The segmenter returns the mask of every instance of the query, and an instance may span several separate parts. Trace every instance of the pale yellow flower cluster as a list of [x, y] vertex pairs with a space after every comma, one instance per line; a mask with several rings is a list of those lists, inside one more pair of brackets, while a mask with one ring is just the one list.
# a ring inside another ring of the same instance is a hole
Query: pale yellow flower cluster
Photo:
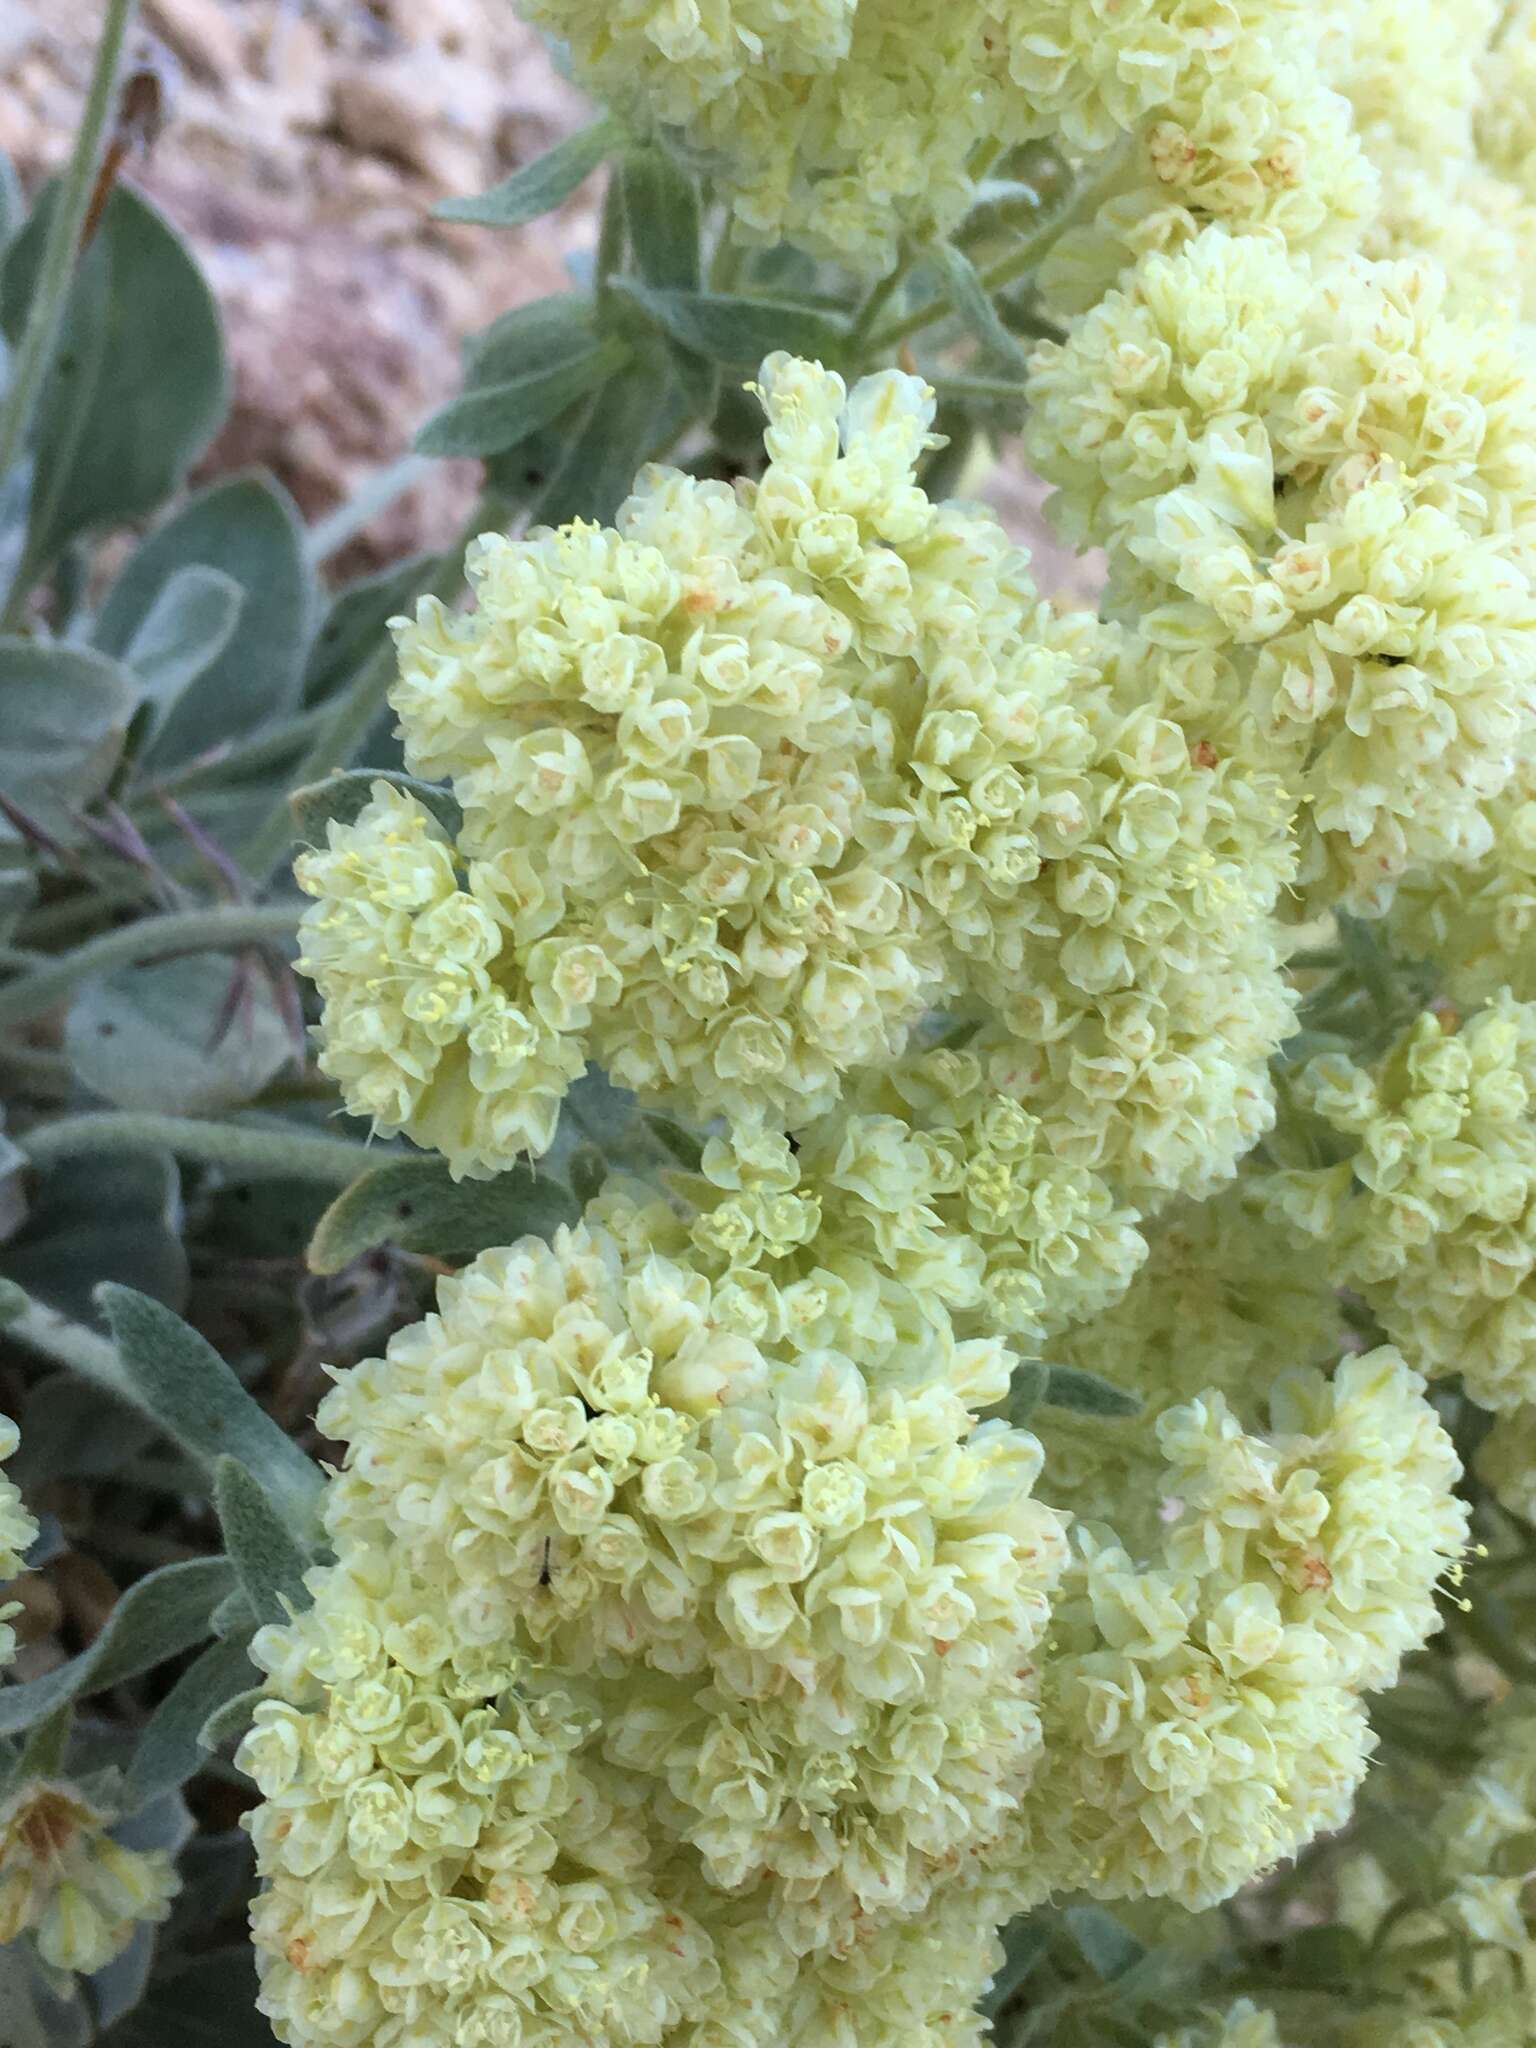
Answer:
[[741, 234], [753, 240], [789, 240], [869, 269], [891, 262], [900, 233], [948, 232], [975, 194], [977, 155], [1049, 134], [1094, 165], [1120, 145], [1135, 169], [1106, 178], [1104, 217], [1129, 254], [1213, 214], [1281, 224], [1300, 239], [1327, 242], [1333, 216], [1347, 223], [1369, 206], [1374, 188], [1348, 130], [1348, 111], [1295, 38], [1307, 11], [1300, 0], [1141, 0], [1109, 7], [1063, 0], [715, 0], [677, 5], [654, 0], [523, 0], [523, 13], [567, 42], [580, 78], [639, 127], [657, 124], [726, 196]]
[[1025, 1796], [1016, 1868], [1105, 1899], [1167, 1896], [1192, 1909], [1212, 1905], [1347, 1817], [1375, 1743], [1360, 1694], [1394, 1682], [1401, 1658], [1438, 1627], [1433, 1588], [1464, 1548], [1467, 1512], [1451, 1491], [1461, 1468], [1416, 1376], [1391, 1349], [1341, 1361], [1332, 1379], [1301, 1372], [1275, 1384], [1268, 1436], [1245, 1433], [1218, 1393], [1163, 1412], [1155, 1425], [1166, 1466], [1162, 1540], [1140, 1561], [1103, 1530], [1081, 1529], [1078, 1561], [1057, 1605], [1041, 1703], [1047, 1764]]
[[1273, 910], [1292, 869], [1285, 802], [1274, 779], [1224, 757], [1194, 704], [1163, 683], [1156, 653], [1087, 617], [1061, 622], [1033, 596], [1025, 557], [987, 511], [930, 502], [912, 480], [934, 410], [924, 383], [892, 371], [847, 389], [820, 366], [777, 355], [762, 367], [769, 465], [761, 481], [731, 488], [656, 469], [644, 473], [614, 532], [576, 526], [515, 543], [487, 537], [472, 568], [479, 610], [456, 618], [431, 601], [401, 633], [402, 676], [394, 695], [413, 769], [450, 778], [464, 817], [456, 842], [415, 797], [381, 786], [361, 816], [295, 865], [316, 906], [303, 919], [301, 963], [325, 997], [320, 1056], [355, 1111], [443, 1152], [456, 1173], [489, 1174], [549, 1145], [564, 1089], [590, 1056], [648, 1101], [796, 1130], [827, 1114], [856, 1075], [884, 1073], [931, 1006], [984, 1004], [999, 1017], [992, 1083], [1037, 1117], [1050, 1152], [1132, 1198], [1215, 1185], [1273, 1120], [1266, 1062], [1292, 1025]]
[[[973, 1415], [1007, 1388], [1008, 1355], [985, 1342], [882, 1392], [834, 1351], [783, 1364], [718, 1324], [703, 1275], [584, 1230], [487, 1254], [441, 1289], [439, 1313], [393, 1339], [388, 1356], [341, 1377], [318, 1421], [349, 1449], [328, 1496], [327, 1528], [338, 1563], [314, 1575], [315, 1608], [257, 1644], [272, 1689], [241, 1754], [266, 1797], [253, 1827], [267, 1886], [255, 1915], [267, 2010], [284, 2041], [571, 2046], [597, 2026], [616, 2044], [717, 2038], [671, 2030], [744, 2024], [752, 2041], [785, 2038], [790, 2015], [860, 2000], [889, 2004], [889, 2032], [861, 2019], [858, 2041], [973, 2039], [971, 2008], [993, 1965], [990, 1919], [944, 1901], [969, 1859], [1003, 1834], [1041, 1755], [1036, 1664], [1067, 1553], [1061, 1516], [1030, 1498], [1040, 1450], [1031, 1437]], [[907, 2036], [919, 1996], [948, 2015]], [[829, 2020], [796, 2039], [844, 2039]]]
[[1313, 1060], [1299, 1079], [1298, 1099], [1348, 1150], [1334, 1165], [1277, 1173], [1271, 1184], [1274, 1213], [1302, 1235], [1320, 1240], [1334, 1282], [1359, 1291], [1390, 1338], [1429, 1376], [1459, 1373], [1471, 1397], [1494, 1410], [1514, 1410], [1536, 1398], [1536, 1006], [1518, 1003], [1505, 994], [1455, 1028], [1453, 1019], [1428, 1012], [1369, 1070], [1340, 1055]]
[[1517, 337], [1447, 306], [1444, 274], [1426, 260], [1339, 264], [1317, 275], [1277, 241], [1211, 228], [1175, 257], [1152, 256], [1078, 323], [1064, 344], [1042, 344], [1034, 359], [1028, 444], [1072, 536], [1110, 547], [1114, 601], [1139, 612], [1142, 632], [1169, 647], [1207, 647], [1227, 657], [1247, 712], [1252, 756], [1283, 774], [1304, 806], [1305, 876], [1321, 899], [1381, 910], [1407, 868], [1485, 855], [1493, 836], [1487, 810], [1536, 738], [1536, 393]]
[[93, 1975], [121, 1953], [140, 1926], [165, 1920], [180, 1884], [170, 1855], [162, 1850], [135, 1850], [115, 1840], [109, 1831], [111, 1816], [72, 1784], [30, 1778], [0, 1804], [0, 1948], [27, 1935], [41, 1960], [53, 1970]]
[[1400, 886], [1391, 910], [1389, 928], [1394, 947], [1409, 959], [1432, 961], [1444, 991], [1459, 1004], [1478, 1004], [1506, 987], [1521, 1001], [1536, 1001], [1536, 752], [1534, 748], [1522, 759], [1505, 791], [1486, 806], [1492, 841], [1481, 856], [1469, 862], [1410, 874]]
[[1159, 2034], [1153, 2048], [1284, 2048], [1273, 2015], [1245, 1998], [1237, 2001], [1223, 2013], [1173, 2034]]
[[1091, 1520], [1111, 1522], [1133, 1553], [1152, 1554], [1168, 1489], [1160, 1447], [1145, 1417], [1214, 1391], [1228, 1396], [1244, 1417], [1280, 1374], [1338, 1358], [1344, 1337], [1338, 1294], [1314, 1249], [1276, 1230], [1259, 1184], [1242, 1180], [1203, 1202], [1174, 1204], [1147, 1232], [1149, 1255], [1121, 1299], [1051, 1341], [1050, 1357], [1119, 1385], [1143, 1398], [1145, 1414], [1123, 1418], [1042, 1407], [1031, 1420], [1045, 1447], [1052, 1500]]

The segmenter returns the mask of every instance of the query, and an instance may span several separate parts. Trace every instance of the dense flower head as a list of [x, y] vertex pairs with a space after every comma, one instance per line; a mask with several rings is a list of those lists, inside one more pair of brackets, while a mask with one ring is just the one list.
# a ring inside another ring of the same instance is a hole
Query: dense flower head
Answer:
[[53, 1970], [93, 1975], [121, 1953], [140, 1926], [163, 1921], [180, 1884], [167, 1852], [132, 1848], [112, 1838], [111, 1815], [74, 1784], [32, 1778], [0, 1804], [0, 1948], [27, 1934], [41, 1960]]
[[1245, 1433], [1215, 1391], [1156, 1418], [1168, 1503], [1156, 1548], [1138, 1561], [1101, 1525], [1080, 1528], [1077, 1560], [1058, 1600], [1041, 1702], [1047, 1760], [1025, 1797], [1020, 1868], [1102, 1898], [1166, 1896], [1194, 1909], [1215, 1903], [1347, 1816], [1374, 1744], [1358, 1695], [1393, 1680], [1400, 1659], [1438, 1627], [1432, 1588], [1465, 1545], [1465, 1511], [1452, 1493], [1460, 1464], [1414, 1376], [1390, 1350], [1342, 1361], [1331, 1380], [1306, 1372], [1279, 1382], [1265, 1435]]
[[1291, 779], [1309, 835], [1308, 880], [1380, 909], [1407, 867], [1482, 854], [1491, 836], [1485, 811], [1536, 734], [1536, 607], [1531, 580], [1536, 498], [1531, 384], [1514, 338], [1447, 308], [1444, 275], [1427, 261], [1337, 264], [1318, 277], [1275, 240], [1208, 230], [1177, 257], [1150, 256], [1059, 344], [1042, 344], [1034, 360], [1029, 444], [1071, 535], [1110, 546], [1113, 601], [1143, 611], [1139, 627], [1152, 641], [1219, 648], [1233, 657], [1247, 698], [1258, 757]]
[[1011, 1861], [1033, 1904], [1057, 1886], [1103, 1899], [1167, 1897], [1193, 1910], [1215, 1904], [1347, 1817], [1375, 1744], [1359, 1697], [1330, 1674], [1324, 1643], [1310, 1623], [1283, 1621], [1272, 1587], [1137, 1564], [1115, 1544], [1082, 1532], [1080, 1562], [1058, 1605], [1042, 1700], [1048, 1766], [1024, 1804], [1021, 1845]]
[[1319, 257], [1353, 254], [1379, 203], [1378, 180], [1353, 128], [1349, 103], [1327, 83], [1312, 47], [1261, 37], [1243, 37], [1223, 68], [1188, 71], [1173, 96], [1139, 124], [1127, 147], [1112, 152], [1090, 188], [1097, 202], [1090, 219], [1058, 236], [1040, 269], [1040, 287], [1053, 310], [1079, 314], [1096, 304], [1130, 266], [1149, 254], [1173, 254], [1213, 222], [1237, 234], [1258, 234], [1281, 241], [1292, 254]]
[[1033, 1438], [973, 1415], [1005, 1390], [1010, 1360], [994, 1343], [959, 1346], [943, 1379], [901, 1361], [914, 1385], [878, 1388], [833, 1350], [781, 1367], [713, 1318], [708, 1280], [657, 1255], [625, 1258], [611, 1241], [585, 1230], [487, 1255], [441, 1289], [439, 1314], [395, 1337], [386, 1359], [345, 1376], [320, 1410], [320, 1426], [350, 1446], [329, 1498], [328, 1527], [339, 1556], [386, 1551], [414, 1574], [425, 1604], [454, 1641], [534, 1659], [542, 1672], [588, 1684], [604, 1699], [602, 1756], [667, 1784], [663, 1818], [701, 1854], [709, 1881], [727, 1890], [769, 1873], [786, 1939], [810, 1950], [849, 1914], [913, 1912], [961, 1847], [995, 1835], [1038, 1750], [1032, 1660], [1066, 1554], [1061, 1518], [1028, 1497], [1040, 1453]]
[[1499, 14], [1498, 0], [1356, 0], [1338, 18], [1333, 76], [1353, 108], [1356, 133], [1380, 181], [1379, 203], [1365, 230], [1362, 248], [1369, 257], [1431, 256], [1445, 268], [1450, 294], [1459, 306], [1499, 313], [1531, 309], [1528, 254], [1536, 216], [1496, 151], [1484, 152], [1480, 134], [1500, 80], [1511, 70], [1511, 53], [1502, 53], [1489, 74], [1488, 44]]
[[1128, 1190], [1188, 1191], [1220, 1180], [1271, 1121], [1266, 1062], [1292, 1022], [1273, 911], [1293, 865], [1285, 804], [1275, 780], [1222, 756], [1146, 647], [1085, 615], [1061, 619], [1034, 598], [1026, 560], [988, 511], [930, 502], [911, 480], [934, 404], [922, 381], [891, 372], [847, 389], [821, 367], [775, 356], [763, 367], [769, 470], [738, 487], [647, 471], [612, 532], [576, 526], [516, 543], [487, 538], [473, 567], [480, 609], [455, 619], [430, 602], [401, 633], [402, 676], [394, 695], [413, 770], [450, 777], [463, 813], [456, 841], [414, 795], [389, 788], [295, 869], [317, 904], [304, 918], [302, 963], [325, 997], [320, 1056], [355, 1110], [445, 1152], [455, 1172], [488, 1174], [549, 1145], [563, 1091], [590, 1055], [622, 1083], [694, 1115], [799, 1128], [832, 1110], [853, 1077], [889, 1066], [931, 1006], [985, 1004], [1017, 1042], [1011, 1086], [1042, 1124], [1049, 1151]]
[[[1032, 702], [994, 684], [973, 660], [945, 698], [952, 716], [930, 722], [943, 749], [928, 770], [941, 824], [963, 828], [951, 849], [932, 833], [921, 871], [924, 893], [943, 920], [966, 994], [1000, 1030], [984, 1036], [988, 1081], [1039, 1116], [1051, 1154], [1097, 1173], [1128, 1196], [1203, 1192], [1224, 1180], [1274, 1118], [1267, 1062], [1293, 1026], [1275, 909], [1295, 867], [1284, 792], [1274, 778], [1233, 759], [1210, 733], [1200, 698], [1169, 684], [1160, 657], [1139, 638], [1076, 613], [1057, 618], [1042, 609], [1032, 626], [1038, 687]], [[1017, 813], [975, 829], [994, 802], [1016, 803]]]
[[1203, 1202], [1173, 1204], [1147, 1231], [1148, 1257], [1120, 1299], [1052, 1341], [1051, 1358], [1096, 1375], [1142, 1398], [1143, 1412], [1122, 1418], [1049, 1407], [1038, 1410], [1030, 1423], [1044, 1442], [1051, 1499], [1082, 1517], [1111, 1521], [1132, 1554], [1151, 1555], [1169, 1487], [1152, 1419], [1171, 1405], [1219, 1391], [1249, 1426], [1261, 1420], [1269, 1388], [1281, 1374], [1338, 1357], [1343, 1329], [1338, 1294], [1311, 1245], [1297, 1244], [1274, 1226], [1258, 1184], [1243, 1179]]
[[[469, 566], [479, 609], [457, 618], [429, 599], [400, 631], [401, 676], [393, 696], [413, 768], [450, 778], [465, 815], [456, 847], [410, 798], [383, 798], [297, 866], [301, 884], [322, 899], [304, 925], [306, 963], [327, 998], [324, 1057], [356, 1108], [444, 1150], [457, 1170], [490, 1171], [548, 1143], [564, 1082], [592, 1051], [620, 1081], [709, 1113], [804, 1117], [830, 1105], [847, 1068], [893, 1055], [942, 982], [942, 953], [900, 862], [915, 825], [897, 757], [900, 719], [946, 632], [978, 612], [1007, 634], [1023, 562], [991, 521], [931, 504], [911, 480], [934, 409], [923, 382], [892, 371], [847, 392], [839, 378], [781, 355], [762, 369], [770, 467], [760, 483], [736, 488], [657, 469], [644, 472], [614, 531], [578, 524], [516, 542], [484, 537]], [[378, 843], [403, 828], [428, 849], [407, 864]]]
[[[975, 153], [1046, 135], [1093, 161], [1130, 137], [1140, 215], [1178, 206], [1198, 220], [1224, 211], [1271, 220], [1308, 243], [1334, 214], [1347, 224], [1368, 205], [1370, 186], [1347, 131], [1347, 108], [1324, 84], [1315, 63], [1276, 62], [1304, 11], [1299, 0], [1181, 0], [1179, 5], [1084, 6], [1071, 0], [786, 0], [724, 0], [711, 8], [666, 6], [655, 0], [523, 0], [523, 13], [569, 43], [579, 77], [637, 124], [657, 123], [727, 198], [739, 234], [752, 241], [788, 240], [866, 269], [889, 265], [900, 237], [951, 229], [973, 199]], [[1126, 234], [1126, 223], [1112, 219], [1098, 239]]]
[[[37, 1524], [24, 1506], [19, 1490], [8, 1476], [0, 1471], [0, 1586], [21, 1571], [24, 1557], [37, 1535]], [[11, 1662], [15, 1654], [15, 1636], [8, 1617], [16, 1612], [15, 1606], [0, 1604], [0, 1669]], [[19, 1444], [19, 1432], [10, 1418], [0, 1416], [0, 1462], [13, 1455]]]
[[1370, 1068], [1341, 1055], [1323, 1055], [1301, 1074], [1297, 1100], [1349, 1149], [1336, 1164], [1281, 1172], [1272, 1180], [1274, 1213], [1302, 1234], [1322, 1240], [1334, 1279], [1362, 1294], [1384, 1330], [1417, 1368], [1432, 1376], [1459, 1373], [1473, 1398], [1496, 1410], [1514, 1409], [1536, 1397], [1536, 1009], [1505, 994], [1455, 1028], [1454, 1016], [1428, 1011]]
[[1478, 1005], [1506, 986], [1521, 1001], [1536, 1000], [1536, 754], [1535, 750], [1520, 764], [1507, 788], [1486, 806], [1491, 840], [1485, 851], [1470, 861], [1410, 873], [1399, 887], [1390, 914], [1390, 933], [1396, 949], [1409, 958], [1432, 961], [1438, 972], [1441, 988], [1455, 1003]]
[[597, 1207], [608, 1227], [628, 1240], [687, 1258], [714, 1281], [713, 1312], [756, 1342], [801, 1355], [834, 1346], [876, 1378], [896, 1362], [940, 1379], [956, 1339], [999, 1336], [1029, 1344], [1074, 1322], [1120, 1293], [1145, 1253], [1134, 1210], [1117, 1205], [1100, 1176], [1056, 1158], [1044, 1144], [1041, 1123], [1014, 1096], [988, 1082], [986, 1041], [972, 1037], [963, 1045], [913, 1053], [853, 1093], [852, 1103], [806, 1127], [795, 1140], [754, 1125], [707, 1139], [698, 1174], [671, 1174], [672, 1203], [640, 1187], [609, 1182]]

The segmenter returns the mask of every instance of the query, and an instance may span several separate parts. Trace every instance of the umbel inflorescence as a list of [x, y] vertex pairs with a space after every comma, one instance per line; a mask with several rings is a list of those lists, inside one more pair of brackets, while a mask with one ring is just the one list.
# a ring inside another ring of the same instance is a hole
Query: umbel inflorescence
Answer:
[[[978, 2040], [1002, 1922], [1062, 1900], [1210, 1909], [1349, 1819], [1380, 1743], [1369, 1705], [1439, 1628], [1438, 1586], [1459, 1581], [1471, 1513], [1448, 1418], [1478, 1444], [1476, 1496], [1525, 1517], [1536, 1503], [1536, 982], [1536, 399], [1522, 310], [1527, 51], [1495, 87], [1489, 9], [1458, 39], [1448, 9], [1275, 4], [589, 6], [540, 1], [585, 79], [708, 174], [741, 234], [873, 266], [962, 220], [984, 165], [1044, 139], [1076, 183], [1033, 289], [1061, 333], [1032, 354], [1025, 437], [1068, 537], [1107, 556], [1103, 615], [1058, 613], [990, 510], [928, 495], [935, 392], [908, 369], [855, 379], [781, 352], [759, 370], [765, 460], [735, 484], [650, 465], [615, 518], [476, 543], [470, 609], [399, 621], [395, 708], [414, 785], [393, 777], [297, 862], [322, 1061], [353, 1111], [481, 1178], [545, 1156], [589, 1062], [697, 1138], [696, 1163], [655, 1180], [614, 1173], [575, 1228], [487, 1253], [440, 1285], [436, 1312], [337, 1380], [319, 1422], [341, 1447], [309, 1609], [257, 1639], [267, 1690], [241, 1759], [257, 1782], [263, 2006], [287, 2043], [447, 2048], [951, 2048]], [[1476, 1814], [1436, 1820], [1446, 1880], [1419, 1916], [1356, 1858], [1340, 1909], [1362, 1942], [1474, 1940], [1466, 1970], [1427, 1968], [1408, 1985], [1416, 2041], [1521, 2048], [1525, 2033], [1477, 2032], [1531, 1958], [1518, 1858], [1530, 1725], [1513, 1710], [1493, 1734]], [[1284, 2018], [1230, 1992], [1162, 2041], [1291, 2048]], [[1362, 1995], [1295, 2039], [1370, 2048], [1391, 2022]], [[1135, 1399], [1085, 1417], [1056, 1397], [1107, 1382]]]

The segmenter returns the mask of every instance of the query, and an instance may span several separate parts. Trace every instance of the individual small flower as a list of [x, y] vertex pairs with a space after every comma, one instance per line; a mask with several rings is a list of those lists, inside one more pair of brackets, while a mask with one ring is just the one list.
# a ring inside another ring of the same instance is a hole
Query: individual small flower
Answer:
[[1390, 1339], [1428, 1376], [1460, 1373], [1471, 1397], [1494, 1410], [1514, 1410], [1536, 1397], [1536, 1011], [1503, 994], [1458, 1027], [1453, 1016], [1427, 1011], [1369, 1069], [1337, 1054], [1313, 1060], [1300, 1077], [1297, 1100], [1341, 1141], [1346, 1156], [1333, 1165], [1280, 1172], [1271, 1181], [1273, 1213], [1301, 1235], [1320, 1240], [1334, 1281], [1360, 1292]]
[[[22, 1568], [25, 1555], [37, 1536], [37, 1524], [24, 1506], [19, 1490], [8, 1476], [0, 1472], [0, 1584], [14, 1577]], [[20, 1610], [13, 1604], [0, 1606], [0, 1669], [10, 1663], [15, 1656], [16, 1640], [8, 1618]], [[0, 1462], [14, 1455], [20, 1441], [18, 1429], [9, 1418], [0, 1416]]]
[[72, 1784], [31, 1779], [0, 1805], [0, 1947], [28, 1934], [41, 1960], [53, 1970], [93, 1976], [125, 1948], [138, 1926], [163, 1921], [180, 1886], [170, 1856], [161, 1850], [141, 1851], [123, 1845], [110, 1834], [111, 1816]]

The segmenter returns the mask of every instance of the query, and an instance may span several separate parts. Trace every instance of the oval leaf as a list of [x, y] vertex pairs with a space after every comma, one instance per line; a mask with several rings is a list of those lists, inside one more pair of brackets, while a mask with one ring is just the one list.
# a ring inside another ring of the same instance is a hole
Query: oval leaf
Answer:
[[488, 1181], [452, 1182], [445, 1165], [434, 1158], [394, 1162], [366, 1172], [332, 1204], [320, 1221], [308, 1252], [309, 1267], [318, 1274], [335, 1274], [363, 1253], [385, 1243], [450, 1259], [466, 1259], [492, 1246], [508, 1244], [525, 1235], [551, 1236], [557, 1227], [576, 1223], [580, 1210], [568, 1189], [553, 1177], [521, 1165]]
[[231, 1561], [258, 1625], [280, 1624], [310, 1603], [303, 1581], [308, 1559], [291, 1536], [283, 1513], [250, 1471], [235, 1457], [219, 1458], [215, 1474], [215, 1503]]
[[[227, 375], [217, 311], [207, 284], [181, 237], [157, 210], [135, 190], [120, 184], [113, 189], [76, 282], [66, 317], [67, 344], [52, 381], [57, 388], [43, 407], [35, 451], [40, 488], [34, 493], [30, 556], [36, 566], [51, 561], [74, 534], [143, 517], [172, 494], [216, 429], [227, 405]], [[9, 253], [4, 274], [5, 325], [14, 340], [29, 305], [54, 194], [45, 195]]]
[[298, 516], [286, 494], [267, 478], [245, 476], [220, 481], [197, 494], [146, 539], [130, 558], [104, 602], [95, 635], [96, 645], [108, 654], [125, 655], [172, 576], [190, 566], [214, 569], [228, 576], [245, 594], [240, 616], [224, 649], [180, 695], [151, 744], [146, 760], [162, 765], [183, 760], [243, 736], [297, 706], [312, 622], [314, 586]]
[[737, 297], [714, 293], [657, 289], [628, 278], [617, 284], [670, 338], [682, 346], [728, 367], [756, 369], [767, 354], [782, 349], [797, 355], [835, 361], [847, 335], [846, 323], [816, 308], [787, 300]]
[[371, 800], [375, 786], [382, 782], [419, 802], [452, 835], [457, 835], [463, 816], [449, 789], [407, 775], [370, 770], [337, 771], [321, 781], [294, 791], [289, 800], [297, 837], [306, 844], [324, 845], [328, 823], [352, 824]]
[[0, 636], [0, 791], [46, 830], [63, 839], [75, 835], [72, 814], [100, 795], [116, 762], [137, 697], [131, 678], [116, 662], [86, 648]]
[[124, 660], [162, 716], [188, 687], [217, 659], [232, 638], [244, 600], [244, 592], [233, 578], [218, 568], [193, 564], [174, 573], [161, 588], [125, 650]]
[[118, 1347], [121, 1363], [138, 1399], [171, 1438], [211, 1472], [224, 1455], [237, 1457], [300, 1526], [308, 1525], [321, 1484], [320, 1471], [245, 1389], [225, 1361], [196, 1331], [160, 1304], [130, 1288], [107, 1283], [96, 1294]]
[[434, 215], [444, 220], [496, 227], [515, 227], [527, 224], [560, 205], [609, 153], [623, 133], [620, 124], [613, 117], [605, 117], [561, 141], [554, 148], [483, 194], [444, 200], [433, 208]]
[[1049, 1381], [1042, 1398], [1049, 1405], [1107, 1417], [1125, 1417], [1138, 1414], [1144, 1404], [1139, 1396], [1095, 1374], [1076, 1367], [1052, 1364], [1048, 1367]]
[[227, 1558], [197, 1558], [163, 1567], [135, 1583], [118, 1601], [101, 1633], [82, 1654], [37, 1680], [0, 1689], [0, 1734], [13, 1734], [31, 1728], [68, 1701], [87, 1697], [131, 1679], [189, 1648], [210, 1634], [212, 1610], [234, 1584], [235, 1573]]
[[623, 343], [611, 338], [589, 347], [576, 357], [499, 383], [477, 386], [445, 406], [420, 429], [415, 444], [424, 453], [447, 457], [498, 454], [521, 443], [584, 395], [606, 382], [627, 362], [629, 351]]
[[201, 953], [125, 969], [89, 980], [78, 989], [65, 1019], [64, 1045], [80, 1081], [118, 1107], [195, 1115], [246, 1104], [294, 1057], [290, 1028], [265, 972], [246, 956]]

